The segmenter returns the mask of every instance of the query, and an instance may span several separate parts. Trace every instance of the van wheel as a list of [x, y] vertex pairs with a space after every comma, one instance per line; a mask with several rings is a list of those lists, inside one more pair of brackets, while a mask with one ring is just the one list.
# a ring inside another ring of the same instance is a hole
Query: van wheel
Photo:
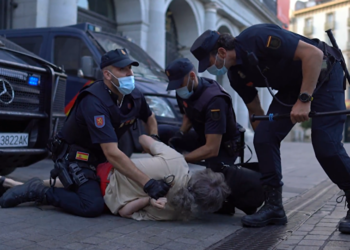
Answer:
[[4, 168], [0, 169], [0, 174], [1, 176], [5, 176], [13, 172], [16, 168], [14, 167], [12, 168]]
[[119, 149], [125, 154], [129, 157], [131, 156], [134, 151], [134, 145], [132, 135], [131, 136], [130, 131], [126, 131], [120, 139], [119, 137], [118, 145]]

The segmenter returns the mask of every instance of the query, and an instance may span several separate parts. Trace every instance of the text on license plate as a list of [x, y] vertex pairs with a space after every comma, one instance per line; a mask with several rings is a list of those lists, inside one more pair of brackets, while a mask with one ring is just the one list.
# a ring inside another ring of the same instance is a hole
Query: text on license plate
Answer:
[[28, 133], [0, 133], [0, 147], [23, 147], [28, 146]]

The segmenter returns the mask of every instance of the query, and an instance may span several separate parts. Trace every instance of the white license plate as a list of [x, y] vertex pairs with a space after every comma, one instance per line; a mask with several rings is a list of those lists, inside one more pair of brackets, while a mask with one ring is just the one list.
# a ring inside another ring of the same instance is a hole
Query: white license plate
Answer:
[[28, 146], [28, 133], [0, 133], [0, 148], [3, 147], [24, 147]]

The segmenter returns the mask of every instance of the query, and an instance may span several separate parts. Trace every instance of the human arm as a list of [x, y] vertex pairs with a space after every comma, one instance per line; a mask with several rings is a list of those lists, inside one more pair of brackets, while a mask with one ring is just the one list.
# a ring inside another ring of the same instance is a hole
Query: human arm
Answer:
[[222, 134], [207, 134], [205, 135], [206, 139], [206, 144], [189, 153], [185, 155], [184, 155], [186, 162], [193, 163], [209, 158], [217, 156], [219, 152], [222, 138]]
[[140, 210], [149, 205], [153, 205], [152, 206], [160, 209], [164, 209], [167, 201], [168, 200], [164, 197], [160, 198], [156, 200], [152, 198], [148, 197], [144, 197], [132, 201], [128, 203], [119, 210], [118, 212], [121, 217], [130, 218], [132, 218], [132, 214]]
[[[258, 94], [256, 94], [255, 98], [251, 102], [246, 104], [247, 108], [248, 108], [249, 116], [250, 118], [253, 114], [258, 115], [264, 115], [264, 110], [262, 109]], [[260, 121], [256, 120], [258, 121], [251, 122], [254, 132], [255, 131], [257, 127], [260, 122]]]
[[202, 146], [191, 152], [185, 155], [185, 160], [188, 162], [198, 162], [198, 161], [217, 156], [219, 152], [222, 139], [222, 135], [227, 132], [225, 131], [232, 128], [226, 128], [227, 118], [230, 116], [228, 112], [231, 111], [224, 97], [216, 97], [211, 100], [209, 105], [206, 108], [204, 129], [205, 133], [205, 139], [206, 143]]
[[155, 134], [153, 135], [158, 135], [158, 126], [157, 121], [155, 117], [155, 115], [151, 110], [144, 97], [142, 95], [140, 111], [139, 112], [139, 118], [142, 120], [146, 130], [149, 135]]
[[192, 128], [192, 124], [187, 115], [185, 114], [183, 114], [183, 119], [182, 124], [180, 128], [180, 130], [182, 133], [186, 133]]
[[[296, 49], [294, 57], [294, 60], [302, 60], [302, 73], [303, 77], [301, 86], [300, 93], [307, 93], [310, 95], [312, 95], [315, 89], [321, 69], [323, 60], [323, 52], [314, 46], [300, 40]], [[304, 103], [298, 99], [294, 105], [291, 112], [291, 120], [293, 123], [306, 121], [309, 120], [309, 115], [311, 108], [311, 101]]]
[[150, 151], [151, 145], [156, 141], [151, 137], [146, 135], [142, 135], [140, 136], [139, 137], [139, 142], [142, 147], [144, 151], [145, 152], [151, 154], [151, 149]]

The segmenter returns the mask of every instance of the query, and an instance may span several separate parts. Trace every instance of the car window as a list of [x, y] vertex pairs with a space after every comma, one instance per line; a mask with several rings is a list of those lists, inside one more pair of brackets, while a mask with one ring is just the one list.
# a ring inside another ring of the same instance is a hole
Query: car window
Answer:
[[128, 51], [129, 55], [133, 60], [138, 61], [140, 65], [137, 67], [133, 67], [133, 72], [136, 77], [142, 77], [148, 79], [162, 82], [166, 82], [167, 78], [163, 70], [148, 54], [135, 44], [125, 39], [110, 35], [101, 33], [93, 33], [93, 36], [106, 52], [111, 50], [120, 49], [125, 49]]
[[35, 66], [43, 66], [33, 59], [25, 55], [20, 54], [9, 51], [3, 50], [0, 49], [0, 57], [2, 60], [14, 62], [28, 65]]
[[35, 54], [40, 56], [40, 49], [42, 44], [43, 38], [42, 36], [35, 36], [31, 37], [8, 37], [9, 40], [17, 44]]
[[78, 71], [81, 67], [80, 63], [81, 57], [85, 56], [89, 56], [94, 57], [90, 51], [83, 41], [79, 38], [68, 36], [56, 36], [54, 40], [54, 64], [55, 64], [64, 68], [66, 73], [69, 75], [77, 76]]

